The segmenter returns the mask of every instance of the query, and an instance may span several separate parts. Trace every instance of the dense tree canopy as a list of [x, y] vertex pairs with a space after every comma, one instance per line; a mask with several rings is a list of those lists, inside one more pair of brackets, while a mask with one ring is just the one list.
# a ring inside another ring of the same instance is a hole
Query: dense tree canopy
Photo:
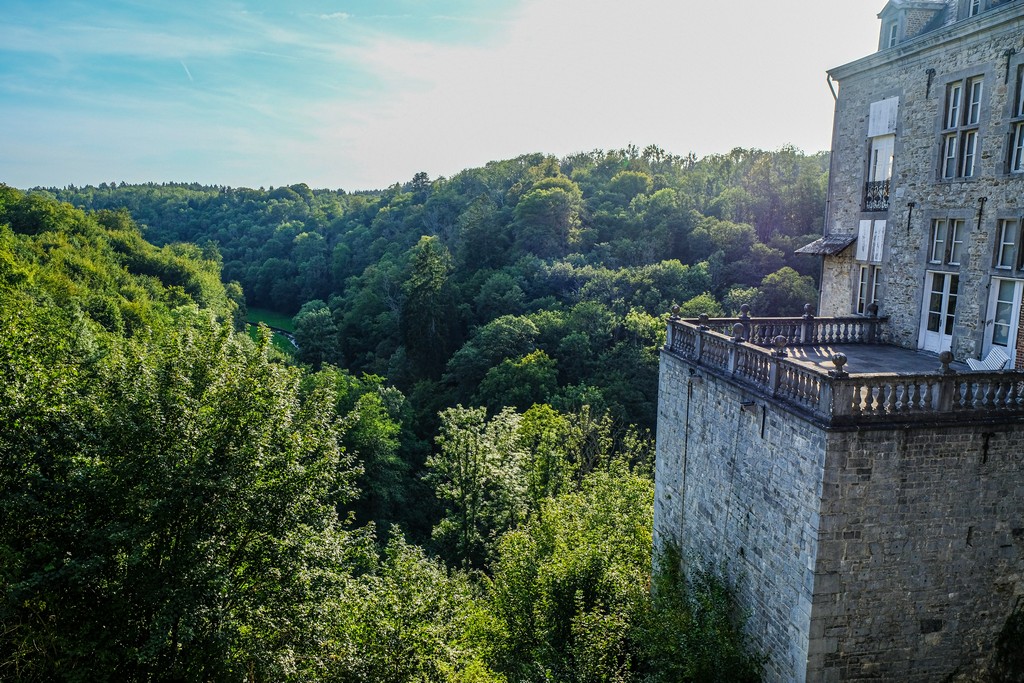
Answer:
[[[654, 427], [653, 373], [659, 337], [638, 335], [626, 328], [627, 315], [662, 318], [674, 303], [693, 313], [732, 314], [745, 302], [763, 314], [799, 314], [811, 297], [817, 262], [792, 251], [820, 231], [826, 183], [826, 155], [806, 155], [790, 147], [772, 152], [741, 149], [701, 159], [675, 156], [653, 147], [577, 154], [561, 159], [535, 153], [432, 180], [424, 173], [380, 192], [358, 193], [312, 189], [302, 184], [265, 190], [189, 185], [106, 185], [45, 191], [89, 210], [129, 211], [154, 243], [194, 242], [223, 264], [224, 279], [240, 281], [249, 305], [295, 315], [302, 360], [318, 367], [325, 362], [386, 377], [408, 394], [431, 398], [430, 405], [417, 400], [415, 432], [427, 442], [437, 425], [436, 411], [459, 402], [524, 408], [534, 401], [570, 404], [581, 391], [623, 421]], [[491, 322], [514, 315], [517, 327], [537, 327], [528, 342], [495, 346], [486, 340]], [[163, 255], [161, 277], [174, 277], [174, 246]], [[187, 272], [176, 275], [192, 298], [204, 296]], [[599, 316], [576, 308], [589, 302], [602, 304]], [[486, 390], [476, 389], [490, 371]]]
[[[161, 679], [470, 681], [753, 680], [758, 666], [744, 654], [726, 588], [712, 578], [690, 585], [668, 571], [656, 596], [650, 595], [651, 433], [656, 413], [657, 353], [672, 304], [688, 315], [731, 315], [746, 303], [762, 314], [796, 314], [813, 298], [817, 264], [792, 252], [819, 231], [826, 185], [826, 155], [739, 149], [701, 159], [675, 156], [653, 146], [552, 157], [535, 153], [432, 180], [424, 173], [379, 192], [349, 193], [296, 185], [266, 189], [144, 184], [18, 191], [0, 185], [0, 394], [0, 677], [30, 680]], [[273, 350], [265, 335], [239, 335], [249, 305], [293, 316], [300, 368]]]

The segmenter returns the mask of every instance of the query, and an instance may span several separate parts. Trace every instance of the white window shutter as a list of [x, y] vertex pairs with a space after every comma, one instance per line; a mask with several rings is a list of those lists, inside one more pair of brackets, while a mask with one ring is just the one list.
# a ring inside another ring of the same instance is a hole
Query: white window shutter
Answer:
[[861, 220], [859, 224], [859, 229], [856, 252], [856, 260], [861, 261], [867, 261], [870, 253], [869, 245], [870, 247], [872, 221], [868, 220]]
[[874, 137], [882, 135], [888, 135], [896, 133], [896, 124], [898, 115], [899, 97], [894, 97], [888, 99], [875, 102], [870, 105], [870, 110], [868, 132], [868, 137]]
[[871, 240], [871, 261], [879, 264], [882, 260], [885, 234], [886, 224], [886, 220], [876, 220], [874, 222]]

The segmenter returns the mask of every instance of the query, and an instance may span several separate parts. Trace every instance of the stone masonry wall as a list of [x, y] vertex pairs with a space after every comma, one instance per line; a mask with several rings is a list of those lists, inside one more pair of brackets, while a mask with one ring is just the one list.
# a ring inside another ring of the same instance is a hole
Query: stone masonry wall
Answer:
[[869, 680], [938, 681], [957, 673], [980, 671], [993, 647], [994, 639], [1024, 592], [1024, 424], [946, 428], [922, 428], [832, 433], [828, 435], [810, 640], [810, 680], [828, 682]]
[[1010, 422], [949, 427], [928, 425], [831, 431], [812, 423], [764, 397], [668, 353], [662, 353], [659, 394], [654, 531], [656, 548], [673, 541], [681, 547], [688, 570], [698, 566], [723, 569], [743, 608], [749, 612], [748, 630], [756, 647], [768, 656], [765, 681], [831, 682], [868, 680], [931, 681], [980, 671], [1001, 628], [1018, 600], [1024, 600], [1024, 424]]
[[[1006, 82], [1008, 63], [1015, 70], [1023, 55], [1007, 56], [1008, 49], [1020, 53], [1024, 27], [1024, 7], [996, 12], [925, 35], [921, 38], [832, 71], [840, 82], [833, 137], [833, 169], [828, 221], [831, 234], [856, 234], [860, 219], [887, 219], [882, 278], [880, 313], [889, 316], [888, 341], [911, 348], [918, 346], [926, 271], [934, 269], [960, 273], [960, 287], [952, 350], [958, 359], [981, 356], [986, 326], [990, 279], [999, 272], [992, 267], [998, 219], [1017, 217], [1024, 206], [1024, 174], [1006, 173], [1009, 99], [1013, 97], [1013, 77]], [[975, 178], [953, 181], [939, 181], [940, 130], [947, 83], [979, 75], [984, 77], [978, 168]], [[864, 213], [862, 203], [868, 151], [867, 127], [870, 103], [895, 96], [900, 97], [889, 213]], [[820, 315], [849, 315], [856, 286], [855, 247], [825, 259]], [[927, 263], [932, 219], [962, 218], [968, 231], [964, 243], [966, 254], [960, 266], [932, 266]], [[980, 197], [988, 198], [978, 224]], [[928, 69], [935, 70], [929, 86]], [[911, 218], [909, 202], [916, 203]]]
[[747, 628], [758, 649], [768, 654], [765, 681], [803, 681], [805, 677], [818, 526], [825, 433], [730, 383], [698, 370], [697, 381], [690, 373], [690, 364], [663, 352], [661, 359], [657, 445], [655, 513], [655, 543], [659, 548], [667, 542], [678, 543], [689, 566], [724, 567], [730, 584], [736, 587], [740, 603], [751, 612]]

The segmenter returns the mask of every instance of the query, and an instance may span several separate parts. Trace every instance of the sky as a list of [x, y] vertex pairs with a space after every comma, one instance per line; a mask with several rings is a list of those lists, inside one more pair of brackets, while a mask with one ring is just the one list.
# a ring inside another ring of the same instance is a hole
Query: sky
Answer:
[[655, 145], [673, 154], [703, 156], [744, 146], [772, 150], [788, 144], [809, 152], [829, 149], [834, 105], [825, 70], [867, 55], [877, 48], [879, 0], [376, 0], [104, 0], [5, 0], [0, 30], [0, 182], [20, 188], [127, 182], [186, 182], [256, 188], [304, 182], [315, 188], [370, 190], [405, 182], [421, 171], [434, 178], [535, 151], [554, 155]]

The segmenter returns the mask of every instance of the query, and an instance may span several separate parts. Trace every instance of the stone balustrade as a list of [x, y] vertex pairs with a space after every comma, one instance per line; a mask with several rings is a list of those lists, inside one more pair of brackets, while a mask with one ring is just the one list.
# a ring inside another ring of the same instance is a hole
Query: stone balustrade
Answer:
[[[810, 319], [805, 318], [717, 319], [682, 320], [676, 317], [669, 320], [666, 350], [698, 367], [728, 377], [815, 419], [836, 426], [876, 422], [958, 421], [1024, 415], [1024, 371], [1013, 371], [956, 373], [949, 369], [950, 355], [933, 373], [848, 373], [843, 370], [844, 354], [834, 356], [835, 369], [827, 372], [786, 357], [784, 349], [794, 346], [872, 343], [879, 335], [882, 318], [818, 318]], [[771, 349], [762, 345], [770, 340]]]
[[734, 318], [709, 318], [705, 316], [685, 321], [691, 324], [734, 337], [738, 331], [737, 324], [743, 325], [742, 339], [751, 343], [766, 346], [771, 345], [777, 336], [786, 337], [790, 345], [813, 345], [859, 343], [876, 343], [881, 341], [881, 329], [888, 318], [859, 316], [820, 318], [811, 315], [809, 303], [805, 308], [805, 314], [800, 317], [750, 317], [748, 305], [741, 306], [741, 316]]

